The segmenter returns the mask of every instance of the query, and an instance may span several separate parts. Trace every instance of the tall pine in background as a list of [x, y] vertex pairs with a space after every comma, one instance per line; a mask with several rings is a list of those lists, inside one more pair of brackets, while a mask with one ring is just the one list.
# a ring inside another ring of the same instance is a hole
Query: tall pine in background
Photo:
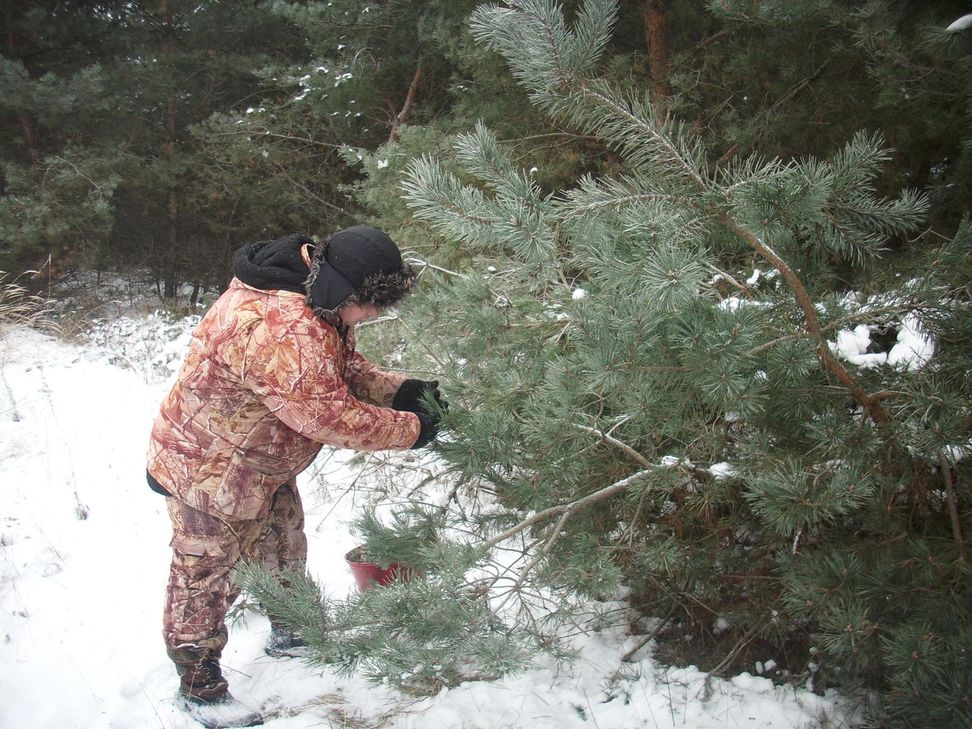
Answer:
[[104, 123], [124, 100], [122, 92], [112, 84], [108, 68], [118, 49], [118, 34], [124, 3], [104, 2], [93, 8], [51, 0], [37, 3], [3, 3], [0, 54], [0, 127], [4, 132], [0, 141], [0, 269], [20, 273], [24, 268], [43, 269], [50, 258], [68, 258], [90, 264], [96, 261], [101, 243], [110, 233], [113, 222], [115, 192], [132, 161], [122, 144], [104, 136]]
[[0, 122], [0, 268], [18, 271], [52, 260], [55, 278], [73, 269], [142, 267], [150, 272], [170, 299], [182, 284], [224, 285], [230, 252], [240, 244], [237, 237], [227, 244], [227, 235], [248, 202], [232, 181], [260, 150], [251, 146], [246, 157], [237, 161], [237, 169], [215, 174], [192, 129], [219, 110], [238, 109], [260, 93], [259, 70], [288, 58], [299, 58], [305, 49], [289, 22], [266, 1], [234, 6], [225, 3], [170, 0], [143, 3], [81, 2], [4, 3], [4, 33], [0, 46], [0, 89], [5, 99]]
[[[972, 726], [970, 534], [970, 298], [972, 226], [963, 221], [949, 238], [924, 232], [930, 201], [907, 190], [877, 193], [875, 182], [894, 156], [878, 132], [861, 130], [827, 158], [716, 155], [673, 114], [660, 114], [645, 95], [602, 76], [603, 52], [611, 37], [618, 7], [608, 0], [582, 3], [571, 24], [548, 0], [519, 0], [478, 8], [471, 18], [474, 37], [500, 55], [550, 123], [597, 139], [620, 159], [615, 174], [579, 178], [568, 190], [546, 191], [535, 182], [536, 172], [483, 124], [458, 137], [450, 158], [427, 156], [411, 162], [403, 191], [415, 220], [467, 255], [463, 267], [428, 266], [421, 297], [410, 305], [449, 394], [448, 431], [438, 448], [449, 498], [411, 505], [385, 518], [367, 514], [358, 524], [376, 561], [406, 560], [424, 576], [384, 590], [372, 590], [344, 604], [326, 598], [312, 580], [293, 578], [297, 591], [282, 591], [256, 571], [243, 576], [265, 605], [312, 640], [316, 659], [365, 669], [372, 675], [426, 687], [510, 670], [534, 650], [554, 649], [563, 624], [598, 625], [597, 607], [626, 584], [631, 604], [658, 620], [644, 637], [661, 655], [722, 673], [773, 659], [786, 677], [879, 692], [869, 709], [875, 722], [890, 726]], [[871, 338], [870, 358], [847, 345]], [[909, 256], [884, 257], [891, 246], [908, 248]], [[856, 287], [841, 287], [852, 270]]]
[[[213, 202], [238, 211], [234, 226], [238, 237], [279, 235], [298, 228], [322, 236], [362, 220], [354, 196], [354, 185], [362, 176], [359, 168], [368, 153], [384, 144], [397, 144], [405, 127], [435, 123], [454, 104], [454, 65], [442, 47], [462, 35], [464, 21], [475, 3], [432, 0], [373, 3], [358, 0], [339, 3], [273, 3], [275, 14], [295, 29], [289, 43], [301, 48], [303, 56], [268, 65], [260, 70], [262, 86], [243, 106], [215, 114], [194, 131], [207, 161]], [[383, 196], [389, 205], [395, 205], [394, 196]]]
[[[126, 6], [123, 41], [126, 55], [115, 60], [115, 82], [125, 89], [125, 104], [120, 110], [129, 125], [129, 137], [115, 139], [139, 159], [139, 165], [125, 180], [109, 246], [114, 259], [148, 267], [160, 283], [163, 296], [171, 301], [184, 283], [194, 284], [190, 304], [195, 304], [200, 288], [225, 286], [231, 252], [239, 246], [235, 221], [247, 201], [234, 182], [238, 171], [214, 170], [193, 129], [217, 112], [228, 108], [241, 111], [260, 90], [260, 69], [303, 54], [303, 44], [293, 42], [294, 28], [265, 1], [237, 4], [160, 0]], [[251, 165], [258, 146], [239, 165]], [[284, 200], [278, 198], [278, 209], [284, 207]]]

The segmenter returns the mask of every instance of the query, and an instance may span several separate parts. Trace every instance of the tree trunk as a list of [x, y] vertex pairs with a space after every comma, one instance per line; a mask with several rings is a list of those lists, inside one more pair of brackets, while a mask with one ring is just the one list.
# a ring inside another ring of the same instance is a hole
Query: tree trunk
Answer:
[[649, 70], [652, 80], [651, 99], [660, 120], [667, 117], [668, 107], [668, 101], [671, 95], [671, 90], [667, 83], [668, 67], [668, 54], [664, 10], [665, 0], [645, 0], [644, 7], [644, 20], [645, 38], [648, 49]]
[[399, 113], [393, 116], [392, 122], [392, 126], [389, 137], [389, 142], [393, 142], [399, 140], [400, 130], [400, 126], [406, 121], [415, 98], [418, 86], [421, 80], [423, 65], [423, 57], [419, 55], [417, 65], [404, 102], [402, 108]]
[[[161, 0], [160, 11], [164, 24], [164, 36], [163, 55], [167, 89], [165, 106], [167, 139], [163, 146], [163, 153], [168, 159], [174, 157], [176, 149], [177, 122], [175, 75], [175, 31], [173, 13], [167, 0]], [[174, 298], [178, 289], [178, 236], [179, 200], [174, 181], [170, 179], [166, 205], [167, 237], [165, 298]]]
[[178, 245], [178, 230], [177, 226], [179, 206], [178, 196], [175, 190], [170, 190], [168, 194], [167, 207], [167, 234], [166, 273], [165, 292], [166, 298], [174, 298], [177, 292], [179, 284]]
[[21, 111], [18, 115], [21, 127], [23, 131], [26, 145], [29, 152], [32, 163], [36, 165], [40, 160], [40, 156], [38, 147], [39, 141], [36, 130], [30, 118], [25, 112]]

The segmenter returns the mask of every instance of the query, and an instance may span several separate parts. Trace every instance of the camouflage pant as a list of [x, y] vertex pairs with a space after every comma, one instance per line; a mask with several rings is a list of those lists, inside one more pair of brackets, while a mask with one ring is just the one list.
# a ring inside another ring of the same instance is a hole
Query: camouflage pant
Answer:
[[281, 485], [274, 497], [269, 514], [264, 519], [243, 521], [216, 517], [192, 508], [173, 498], [167, 499], [169, 514], [173, 525], [172, 556], [163, 623], [165, 646], [182, 679], [183, 690], [206, 699], [227, 691], [219, 670], [219, 659], [228, 637], [225, 622], [226, 613], [239, 594], [230, 577], [231, 571], [240, 559], [261, 562], [274, 573], [284, 569], [304, 570], [307, 550], [302, 505], [294, 483]]

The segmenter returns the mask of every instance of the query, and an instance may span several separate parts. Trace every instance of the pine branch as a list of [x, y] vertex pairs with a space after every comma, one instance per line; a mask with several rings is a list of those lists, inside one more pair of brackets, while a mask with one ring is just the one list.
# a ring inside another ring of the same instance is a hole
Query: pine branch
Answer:
[[616, 179], [596, 180], [587, 175], [580, 179], [578, 188], [569, 192], [561, 202], [559, 211], [563, 220], [567, 221], [604, 211], [619, 211], [629, 208], [638, 208], [659, 209], [662, 204], [670, 205], [681, 201], [680, 196], [657, 190], [646, 190], [643, 185], [629, 176], [623, 175]]
[[862, 388], [840, 361], [833, 356], [821, 327], [815, 304], [800, 279], [784, 260], [768, 245], [753, 233], [736, 222], [728, 213], [720, 215], [723, 225], [752, 248], [781, 274], [793, 293], [798, 305], [804, 314], [804, 329], [818, 341], [816, 349], [819, 358], [826, 369], [836, 376], [869, 415], [875, 423], [882, 424], [889, 422], [890, 418], [879, 402]]
[[962, 534], [961, 525], [952, 477], [951, 470], [951, 466], [945, 453], [943, 452], [940, 457], [940, 464], [941, 468], [946, 490], [948, 510], [952, 530], [961, 561], [965, 563], [968, 562], [965, 545]]
[[412, 337], [413, 341], [417, 341], [426, 353], [440, 368], [444, 370], [446, 369], [446, 365], [440, 360], [435, 351], [424, 342], [423, 338], [416, 336], [416, 332], [405, 322], [402, 320], [398, 320], [401, 324]]
[[578, 424], [574, 425], [579, 429], [594, 434], [601, 438], [604, 442], [608, 443], [623, 451], [644, 468], [650, 469], [655, 467], [645, 457], [630, 446], [617, 439], [612, 436], [597, 429]]
[[[640, 115], [636, 115], [616, 99], [586, 83], [572, 79], [572, 84], [566, 90], [580, 95], [614, 116], [615, 119], [623, 121], [631, 128], [637, 131], [660, 151], [660, 157], [681, 173], [686, 178], [691, 181], [700, 193], [708, 192], [710, 187], [708, 182], [700, 171], [690, 160], [689, 155], [684, 154], [673, 142], [670, 135], [664, 133]], [[631, 148], [635, 148], [638, 142], [631, 142]]]
[[[496, 609], [501, 610], [511, 596], [520, 593], [527, 578], [540, 562], [548, 556], [563, 533], [563, 527], [572, 515], [572, 511], [565, 511], [558, 521], [550, 531], [550, 535], [542, 547], [520, 572], [506, 599]], [[495, 584], [499, 577], [498, 575], [491, 584]]]
[[455, 146], [458, 159], [465, 163], [466, 169], [481, 180], [500, 189], [515, 172], [511, 163], [500, 150], [498, 140], [481, 121], [476, 123], [473, 132], [457, 135]]
[[[589, 2], [584, 4], [577, 25], [579, 37], [566, 31], [561, 11], [551, 4], [521, 0], [511, 0], [510, 5], [519, 10], [491, 8], [480, 9], [473, 14], [471, 24], [474, 36], [507, 57], [518, 79], [529, 88], [535, 101], [554, 116], [576, 124], [579, 119], [588, 133], [617, 141], [624, 152], [635, 159], [648, 160], [648, 150], [655, 150], [658, 159], [666, 161], [668, 172], [689, 179], [697, 190], [705, 192], [709, 187], [691, 154], [676, 145], [667, 125], [652, 123], [653, 114], [650, 102], [623, 101], [615, 97], [605, 84], [590, 81], [584, 77], [593, 67], [604, 46], [603, 38], [608, 37], [616, 16], [616, 4], [611, 2]], [[545, 40], [539, 49], [529, 32], [534, 31]]]
[[257, 135], [264, 137], [268, 137], [295, 142], [300, 142], [309, 145], [332, 150], [341, 150], [345, 145], [331, 142], [324, 142], [313, 139], [309, 137], [301, 137], [288, 134], [284, 134], [270, 131], [268, 127], [255, 127], [251, 128], [243, 127], [235, 127], [227, 131], [213, 131], [208, 134], [214, 138], [225, 137], [248, 138]]
[[304, 184], [293, 177], [287, 167], [277, 160], [271, 160], [282, 176], [295, 187], [300, 190], [320, 204], [336, 212], [344, 214], [346, 211], [342, 208], [321, 197]]
[[[409, 206], [417, 210], [416, 219], [427, 220], [444, 232], [457, 234], [461, 238], [482, 243], [482, 238], [494, 221], [493, 217], [484, 212], [486, 200], [480, 191], [462, 186], [454, 176], [445, 172], [435, 160], [427, 156], [412, 160], [408, 168], [406, 179], [402, 186]], [[450, 215], [446, 220], [441, 212], [436, 216], [435, 211], [444, 211]]]
[[654, 629], [644, 636], [630, 649], [620, 658], [622, 663], [630, 662], [634, 655], [650, 642], [657, 637], [668, 624], [671, 618], [680, 605], [678, 601], [672, 600], [668, 611], [664, 617], [660, 619]]
[[525, 530], [538, 523], [566, 513], [572, 515], [594, 504], [623, 492], [639, 481], [651, 475], [656, 471], [658, 467], [653, 467], [635, 473], [613, 484], [572, 502], [551, 507], [535, 514], [523, 520], [513, 527], [483, 543], [479, 548], [483, 551], [488, 551], [503, 541]]
[[[674, 125], [657, 121], [650, 103], [620, 100], [605, 82], [586, 78], [581, 69], [570, 65], [570, 35], [563, 26], [563, 18], [558, 9], [542, 3], [515, 1], [510, 3], [520, 11], [494, 9], [474, 16], [473, 28], [475, 36], [506, 56], [520, 81], [531, 90], [535, 100], [553, 116], [581, 124], [586, 131], [616, 143], [636, 166], [655, 166], [673, 178], [687, 181], [701, 200], [692, 204], [699, 205], [782, 274], [804, 316], [804, 328], [818, 342], [817, 353], [823, 367], [834, 375], [875, 422], [881, 424], [890, 421], [888, 414], [832, 354], [822, 332], [814, 302], [800, 279], [785, 261], [769, 245], [720, 207], [728, 208], [728, 192], [714, 184], [704, 173], [701, 152], [676, 143]], [[870, 145], [862, 137], [844, 151], [844, 164], [834, 164], [849, 180], [866, 173], [867, 165], [877, 163], [881, 157], [876, 145]], [[542, 63], [523, 46], [523, 33], [517, 23], [539, 29], [547, 62]], [[594, 8], [587, 19], [593, 28], [613, 24], [613, 15], [604, 11], [600, 25], [594, 18]], [[711, 202], [713, 193], [722, 201], [718, 207]]]
[[730, 665], [737, 655], [750, 643], [754, 640], [761, 630], [765, 627], [766, 622], [756, 625], [744, 636], [740, 639], [726, 655], [721, 662], [709, 672], [709, 676], [717, 676]]

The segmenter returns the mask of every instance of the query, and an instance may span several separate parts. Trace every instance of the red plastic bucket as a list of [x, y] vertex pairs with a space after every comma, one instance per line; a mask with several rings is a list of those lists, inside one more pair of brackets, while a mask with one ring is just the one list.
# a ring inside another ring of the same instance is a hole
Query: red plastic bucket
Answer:
[[345, 557], [354, 577], [357, 587], [361, 591], [368, 589], [374, 584], [383, 585], [389, 584], [397, 579], [407, 579], [410, 571], [405, 566], [398, 563], [394, 563], [384, 568], [374, 563], [360, 560], [361, 547], [357, 547], [347, 553]]

